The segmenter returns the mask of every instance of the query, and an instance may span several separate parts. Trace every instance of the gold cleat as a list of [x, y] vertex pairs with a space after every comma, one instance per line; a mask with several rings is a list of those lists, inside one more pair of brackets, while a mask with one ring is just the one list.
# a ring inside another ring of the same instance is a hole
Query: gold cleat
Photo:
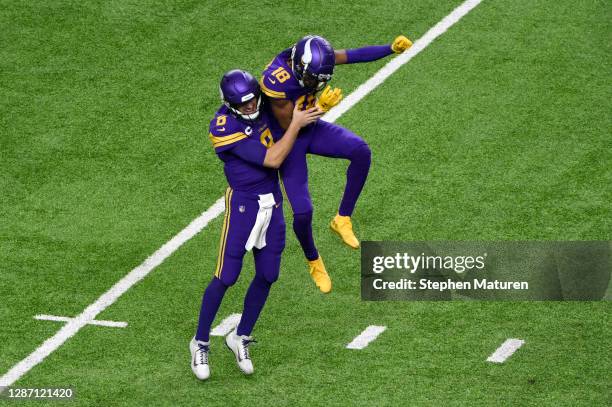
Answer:
[[359, 241], [355, 235], [353, 231], [351, 219], [349, 216], [340, 216], [338, 213], [331, 222], [330, 225], [331, 229], [335, 232], [342, 238], [343, 242], [354, 249], [358, 249], [360, 245]]
[[309, 268], [309, 272], [314, 282], [321, 292], [325, 293], [329, 293], [332, 287], [332, 283], [330, 278], [323, 263], [322, 258], [319, 256], [316, 260], [308, 261]]

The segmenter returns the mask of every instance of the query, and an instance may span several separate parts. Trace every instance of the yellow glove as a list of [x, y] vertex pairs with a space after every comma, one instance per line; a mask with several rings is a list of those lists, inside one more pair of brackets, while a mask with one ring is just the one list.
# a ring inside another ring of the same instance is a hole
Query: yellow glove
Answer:
[[396, 37], [391, 46], [392, 51], [397, 54], [403, 53], [406, 50], [410, 48], [413, 44], [408, 38], [402, 35], [401, 35], [397, 37]]
[[339, 103], [343, 97], [341, 89], [337, 88], [332, 90], [329, 84], [323, 91], [319, 97], [316, 104], [322, 111], [326, 112]]

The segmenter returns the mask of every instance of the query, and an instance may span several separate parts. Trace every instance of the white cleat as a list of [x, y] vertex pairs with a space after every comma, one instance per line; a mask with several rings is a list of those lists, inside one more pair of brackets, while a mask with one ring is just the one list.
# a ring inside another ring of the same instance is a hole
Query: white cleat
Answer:
[[236, 334], [236, 330], [234, 330], [226, 336], [225, 341], [227, 346], [235, 355], [238, 366], [242, 372], [248, 375], [253, 374], [254, 368], [249, 353], [248, 347], [250, 343], [255, 342], [250, 336], [239, 336]]
[[204, 380], [208, 379], [210, 375], [210, 371], [208, 359], [209, 347], [210, 342], [196, 341], [195, 337], [190, 341], [191, 363], [191, 367], [196, 377], [200, 380]]

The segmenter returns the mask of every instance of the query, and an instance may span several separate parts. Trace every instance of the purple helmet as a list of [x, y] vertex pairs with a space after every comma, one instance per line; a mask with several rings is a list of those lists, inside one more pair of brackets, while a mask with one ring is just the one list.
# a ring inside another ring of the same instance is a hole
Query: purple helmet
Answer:
[[[261, 93], [259, 83], [250, 73], [243, 70], [235, 69], [227, 72], [222, 77], [219, 88], [221, 98], [224, 104], [229, 108], [231, 112], [243, 119], [248, 120], [255, 120], [259, 115], [259, 110], [261, 102]], [[254, 99], [256, 97], [257, 103], [255, 112], [248, 114], [244, 114], [238, 110], [240, 106]]]
[[291, 57], [292, 69], [301, 86], [314, 90], [321, 90], [332, 77], [335, 64], [335, 56], [333, 48], [327, 40], [322, 37], [314, 35], [308, 35], [299, 40], [293, 47]]

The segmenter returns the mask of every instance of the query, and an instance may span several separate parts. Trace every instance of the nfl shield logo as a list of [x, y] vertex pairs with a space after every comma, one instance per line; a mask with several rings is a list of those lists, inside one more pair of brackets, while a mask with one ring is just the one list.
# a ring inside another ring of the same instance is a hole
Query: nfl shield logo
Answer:
[[245, 211], [245, 207], [244, 205], [240, 205], [239, 207], [239, 211], [240, 213], [244, 213]]

